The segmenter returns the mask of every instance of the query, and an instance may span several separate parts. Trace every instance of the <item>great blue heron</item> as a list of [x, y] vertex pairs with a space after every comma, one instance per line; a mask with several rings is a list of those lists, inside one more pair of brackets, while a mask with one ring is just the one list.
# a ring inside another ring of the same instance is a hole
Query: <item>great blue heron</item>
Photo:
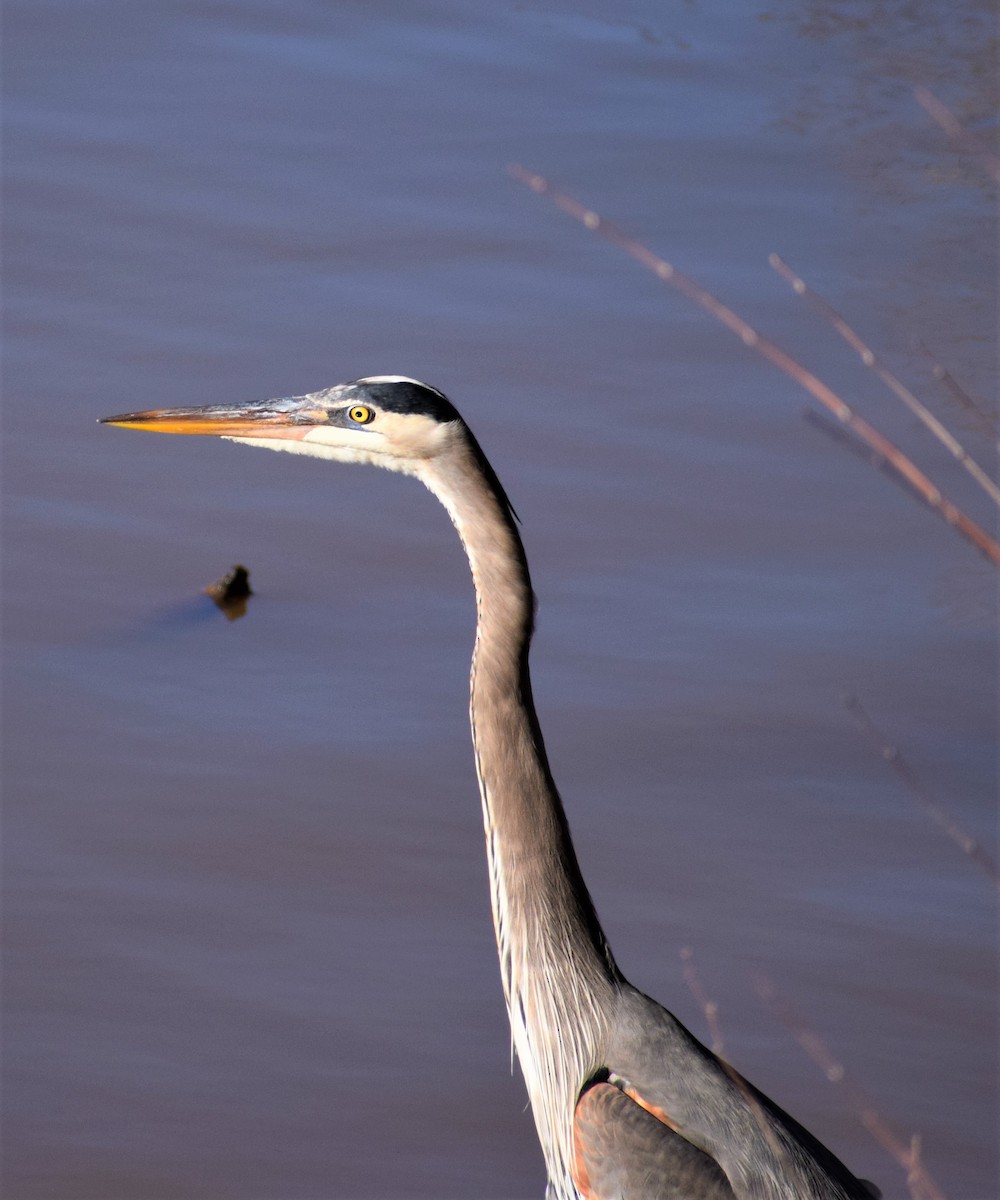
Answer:
[[214, 434], [234, 441], [336, 461], [368, 463], [413, 475], [438, 496], [456, 527], [472, 567], [478, 618], [472, 665], [470, 717], [484, 821], [495, 933], [514, 1046], [524, 1075], [548, 1174], [548, 1200], [734, 1200], [871, 1200], [878, 1190], [856, 1178], [828, 1149], [691, 1035], [670, 1013], [628, 983], [614, 961], [580, 871], [533, 705], [528, 663], [535, 605], [525, 555], [505, 491], [466, 423], [442, 392], [406, 377], [377, 375], [301, 396], [248, 405], [161, 409], [106, 418], [106, 424], [173, 433]]

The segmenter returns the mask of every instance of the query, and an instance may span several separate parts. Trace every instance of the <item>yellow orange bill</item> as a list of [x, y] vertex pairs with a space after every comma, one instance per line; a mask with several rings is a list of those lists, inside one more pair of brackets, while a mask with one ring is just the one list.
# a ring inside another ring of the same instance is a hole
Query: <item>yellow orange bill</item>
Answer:
[[298, 398], [266, 401], [261, 404], [157, 409], [117, 415], [101, 419], [100, 423], [121, 427], [167, 433], [259, 438], [264, 437], [294, 437], [296, 426], [304, 433], [307, 427], [325, 423], [328, 419], [327, 412]]

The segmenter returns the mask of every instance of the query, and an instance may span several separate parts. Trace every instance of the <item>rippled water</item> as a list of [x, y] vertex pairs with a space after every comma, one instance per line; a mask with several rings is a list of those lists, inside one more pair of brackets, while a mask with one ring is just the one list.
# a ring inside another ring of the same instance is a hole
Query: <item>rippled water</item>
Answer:
[[[544, 1178], [519, 1075], [511, 1077], [465, 712], [473, 613], [466, 568], [446, 515], [409, 480], [195, 440], [146, 438], [96, 426], [94, 418], [127, 409], [296, 394], [367, 373], [409, 373], [445, 389], [474, 427], [518, 507], [542, 608], [533, 664], [541, 718], [590, 886], [623, 969], [706, 1038], [705, 1017], [681, 978], [680, 948], [691, 945], [735, 1063], [893, 1199], [908, 1195], [904, 1175], [860, 1125], [857, 1098], [830, 1084], [753, 992], [752, 973], [762, 970], [815, 1028], [903, 1140], [921, 1135], [924, 1161], [950, 1200], [984, 1200], [996, 1193], [996, 895], [858, 734], [841, 698], [853, 693], [972, 837], [994, 839], [994, 584], [990, 569], [943, 523], [800, 417], [805, 397], [705, 316], [506, 175], [511, 160], [546, 173], [700, 279], [841, 390], [983, 524], [992, 516], [968, 479], [766, 266], [775, 249], [839, 306], [984, 461], [991, 452], [912, 344], [919, 336], [975, 396], [992, 396], [995, 322], [993, 199], [975, 160], [959, 152], [913, 101], [913, 85], [931, 86], [969, 127], [984, 132], [994, 108], [989, 5], [652, 3], [372, 4], [205, 0], [141, 5], [10, 0], [5, 9], [5, 352], [4, 1195], [14, 1200], [541, 1196]], [[198, 590], [241, 560], [256, 592], [246, 619], [227, 624]]]

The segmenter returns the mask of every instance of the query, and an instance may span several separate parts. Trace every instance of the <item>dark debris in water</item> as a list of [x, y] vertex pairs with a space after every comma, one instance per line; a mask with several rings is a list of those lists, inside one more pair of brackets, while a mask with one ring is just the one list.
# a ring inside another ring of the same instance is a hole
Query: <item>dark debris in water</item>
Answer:
[[253, 593], [249, 585], [249, 572], [245, 566], [237, 564], [227, 574], [203, 589], [205, 594], [209, 596], [230, 622], [245, 615], [249, 598]]

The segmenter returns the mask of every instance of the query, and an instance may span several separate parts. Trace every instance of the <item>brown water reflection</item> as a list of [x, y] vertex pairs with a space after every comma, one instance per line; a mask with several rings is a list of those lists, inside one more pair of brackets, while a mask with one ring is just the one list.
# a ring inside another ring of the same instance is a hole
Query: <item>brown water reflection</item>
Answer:
[[[958, 427], [965, 420], [910, 346], [918, 335], [974, 394], [991, 395], [995, 307], [990, 194], [912, 100], [896, 45], [939, 64], [931, 85], [975, 127], [988, 81], [958, 67], [989, 34], [986, 5], [905, 7], [827, 4], [822, 39], [794, 6], [626, 3], [612, 20], [591, 4], [355, 6], [308, 3], [24, 4], [5, 11], [5, 749], [4, 1195], [16, 1200], [541, 1195], [541, 1163], [510, 1054], [491, 934], [464, 695], [474, 613], [465, 565], [445, 515], [409, 481], [213, 444], [122, 435], [92, 423], [110, 411], [299, 393], [367, 372], [403, 371], [442, 386], [470, 419], [519, 509], [542, 606], [535, 658], [537, 700], [587, 877], [623, 968], [701, 1034], [705, 1021], [682, 981], [679, 948], [693, 944], [735, 1062], [893, 1198], [906, 1196], [905, 1179], [751, 990], [751, 971], [762, 968], [810, 1019], [900, 1132], [922, 1134], [925, 1161], [952, 1200], [982, 1200], [996, 1193], [995, 900], [976, 872], [924, 816], [858, 736], [840, 698], [856, 693], [924, 780], [986, 844], [995, 836], [993, 576], [947, 528], [797, 417], [802, 399], [695, 311], [506, 178], [508, 161], [531, 162], [693, 273], [842, 390], [984, 524], [991, 516], [966, 479], [766, 268], [772, 249], [798, 267]], [[252, 563], [256, 596], [247, 619], [230, 624], [188, 598], [236, 560]]]

